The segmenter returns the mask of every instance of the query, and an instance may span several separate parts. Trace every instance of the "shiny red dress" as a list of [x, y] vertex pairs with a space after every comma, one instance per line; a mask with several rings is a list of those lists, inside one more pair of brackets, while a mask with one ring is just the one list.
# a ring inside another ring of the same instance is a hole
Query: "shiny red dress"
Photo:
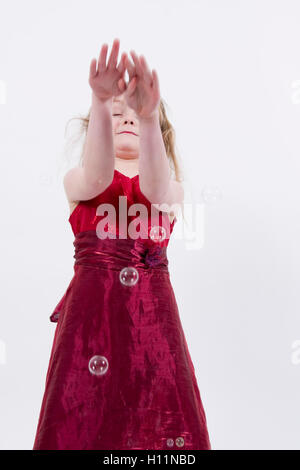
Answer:
[[[95, 198], [78, 204], [69, 219], [75, 238], [74, 243], [75, 251], [74, 275], [65, 293], [50, 317], [51, 322], [57, 322], [46, 378], [44, 392], [33, 450], [121, 450], [125, 449], [166, 450], [195, 450], [211, 448], [205, 415], [198, 388], [193, 364], [189, 353], [169, 275], [166, 250], [176, 219], [170, 224], [166, 212], [155, 210], [160, 226], [165, 228], [166, 239], [156, 241], [151, 238], [132, 238], [119, 235], [125, 231], [119, 222], [119, 195], [127, 204], [126, 235], [129, 224], [137, 217], [140, 221], [136, 231], [151, 230], [151, 203], [140, 190], [138, 175], [130, 178], [115, 170], [113, 181], [107, 189]], [[104, 229], [116, 234], [115, 238], [99, 238], [99, 224], [108, 214], [98, 209], [105, 203], [112, 204], [116, 211], [116, 226], [108, 225]], [[129, 209], [132, 204], [143, 204], [149, 214], [140, 217], [136, 210], [133, 216]], [[120, 270], [128, 267], [133, 269], [127, 278], [120, 278]], [[137, 273], [139, 278], [129, 278], [132, 273]]]

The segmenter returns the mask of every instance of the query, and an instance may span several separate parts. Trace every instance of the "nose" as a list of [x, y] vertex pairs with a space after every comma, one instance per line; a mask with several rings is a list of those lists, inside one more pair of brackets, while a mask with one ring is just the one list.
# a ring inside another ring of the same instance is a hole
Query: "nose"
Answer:
[[133, 124], [136, 122], [132, 119], [124, 119], [124, 124], [129, 124], [127, 123]]

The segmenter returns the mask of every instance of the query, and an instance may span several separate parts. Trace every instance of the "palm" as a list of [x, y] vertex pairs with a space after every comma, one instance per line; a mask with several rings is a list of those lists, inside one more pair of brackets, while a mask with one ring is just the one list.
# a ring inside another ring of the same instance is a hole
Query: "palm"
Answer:
[[127, 102], [128, 106], [135, 110], [138, 115], [142, 115], [152, 110], [153, 106], [151, 106], [152, 99], [148, 99], [151, 97], [151, 90], [148, 86], [148, 89], [146, 88], [144, 83], [138, 78], [137, 79], [135, 91], [130, 95], [127, 89], [124, 95]]
[[124, 97], [129, 107], [135, 110], [139, 117], [143, 117], [145, 118], [150, 117], [157, 111], [159, 104], [160, 96], [158, 80], [156, 72], [153, 70], [152, 75], [148, 68], [145, 60], [143, 56], [137, 57], [136, 54], [131, 52], [135, 65], [134, 67], [126, 56], [125, 64], [129, 75], [130, 82], [124, 94]]
[[116, 96], [120, 95], [122, 92], [119, 87], [118, 83], [121, 78], [123, 78], [123, 73], [121, 73], [116, 69], [107, 69], [103, 71], [98, 71], [96, 76], [93, 79], [93, 88], [96, 94], [100, 94], [107, 97]]
[[102, 100], [106, 100], [123, 93], [126, 88], [126, 85], [124, 80], [126, 53], [123, 53], [119, 64], [117, 67], [117, 60], [119, 49], [119, 40], [115, 39], [113, 44], [111, 53], [107, 65], [106, 64], [107, 44], [103, 45], [99, 56], [98, 67], [96, 59], [93, 59], [90, 65], [90, 70], [89, 83], [95, 95]]

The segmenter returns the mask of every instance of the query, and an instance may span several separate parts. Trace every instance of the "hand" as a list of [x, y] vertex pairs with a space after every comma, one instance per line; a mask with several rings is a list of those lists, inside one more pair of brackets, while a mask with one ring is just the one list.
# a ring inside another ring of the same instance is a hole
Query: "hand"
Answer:
[[128, 57], [125, 58], [125, 65], [127, 69], [129, 77], [129, 83], [124, 94], [124, 97], [129, 107], [135, 110], [135, 111], [139, 117], [147, 119], [152, 117], [158, 112], [160, 100], [160, 95], [158, 77], [156, 71], [153, 69], [151, 73], [148, 67], [145, 58], [141, 55], [139, 59], [133, 50], [130, 52], [134, 62], [134, 66], [130, 61]]
[[89, 83], [95, 96], [102, 101], [106, 101], [115, 96], [122, 94], [126, 88], [126, 84], [124, 80], [125, 66], [125, 61], [128, 54], [123, 53], [118, 67], [116, 67], [119, 50], [119, 39], [115, 39], [111, 51], [107, 66], [106, 65], [106, 56], [108, 47], [107, 43], [103, 45], [99, 56], [98, 67], [97, 71], [97, 63], [96, 59], [92, 59], [90, 67]]

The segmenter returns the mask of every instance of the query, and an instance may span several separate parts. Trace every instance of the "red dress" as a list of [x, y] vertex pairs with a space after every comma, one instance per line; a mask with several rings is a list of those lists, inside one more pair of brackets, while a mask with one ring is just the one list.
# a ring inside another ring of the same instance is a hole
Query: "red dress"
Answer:
[[[211, 449], [205, 416], [195, 375], [194, 367], [189, 353], [169, 275], [166, 250], [176, 219], [170, 224], [168, 216], [165, 212], [154, 210], [159, 218], [155, 227], [164, 227], [166, 237], [156, 239], [152, 237], [151, 203], [140, 190], [138, 175], [130, 178], [115, 170], [113, 181], [107, 189], [95, 198], [78, 204], [69, 219], [75, 238], [74, 243], [75, 251], [74, 275], [64, 295], [51, 315], [50, 320], [57, 323], [46, 376], [45, 387], [34, 444], [33, 450], [100, 450], [149, 449], [188, 450]], [[100, 208], [106, 209], [105, 203], [112, 204], [116, 212], [116, 221], [105, 226], [115, 238], [99, 238], [100, 221], [107, 220], [107, 212], [101, 212]], [[128, 227], [138, 217], [137, 232], [148, 229], [148, 238], [133, 238], [128, 236]], [[127, 204], [125, 223], [119, 221], [120, 205], [119, 195]], [[141, 204], [147, 208], [147, 215], [134, 211], [134, 215], [128, 211], [132, 204]], [[160, 230], [154, 229], [154, 234], [161, 234]]]

